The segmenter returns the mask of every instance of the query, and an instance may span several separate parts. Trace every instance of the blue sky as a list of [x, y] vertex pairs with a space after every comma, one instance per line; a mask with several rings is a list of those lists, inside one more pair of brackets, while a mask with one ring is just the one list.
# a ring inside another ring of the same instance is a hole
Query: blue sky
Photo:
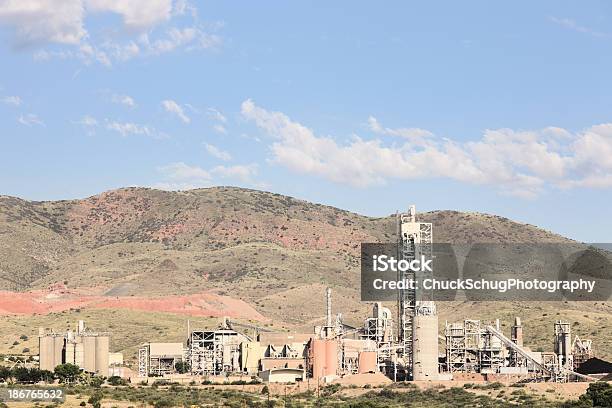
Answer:
[[282, 193], [375, 216], [390, 214], [414, 202], [419, 210], [448, 209], [493, 213], [529, 223], [584, 241], [609, 242], [612, 237], [612, 6], [606, 2], [515, 2], [504, 4], [485, 2], [312, 2], [197, 2], [162, 0], [68, 0], [56, 3], [39, 0], [0, 0], [0, 193], [38, 200], [84, 197], [115, 188], [134, 185], [170, 189], [183, 189], [216, 185], [236, 185]]

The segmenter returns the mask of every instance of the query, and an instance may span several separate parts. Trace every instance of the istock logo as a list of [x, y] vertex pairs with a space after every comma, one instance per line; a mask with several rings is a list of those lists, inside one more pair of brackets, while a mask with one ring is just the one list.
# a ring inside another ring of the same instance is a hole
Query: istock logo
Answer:
[[404, 259], [398, 260], [392, 256], [382, 255], [373, 255], [373, 271], [379, 272], [394, 271], [399, 271], [404, 272], [408, 271], [417, 272], [433, 272], [431, 264], [433, 259], [428, 259], [422, 254], [419, 259], [415, 259], [410, 261]]

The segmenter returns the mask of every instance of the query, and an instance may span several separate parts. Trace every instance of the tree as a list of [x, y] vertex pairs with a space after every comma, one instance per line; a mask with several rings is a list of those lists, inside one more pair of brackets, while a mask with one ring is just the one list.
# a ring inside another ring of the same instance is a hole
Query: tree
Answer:
[[612, 385], [606, 382], [595, 382], [590, 384], [586, 392], [592, 401], [594, 407], [612, 407]]
[[0, 382], [8, 382], [12, 377], [12, 372], [8, 367], [0, 366]]
[[101, 391], [97, 391], [89, 398], [88, 403], [93, 404], [91, 405], [95, 408], [100, 408], [101, 406], [101, 401], [103, 397], [103, 395]]
[[188, 363], [183, 361], [180, 361], [175, 363], [175, 369], [179, 374], [183, 374], [187, 373], [190, 369], [190, 367]]
[[12, 370], [13, 377], [16, 381], [20, 383], [24, 383], [35, 382], [32, 378], [32, 374], [33, 374], [31, 371], [24, 367], [17, 367]]
[[46, 382], [46, 383], [50, 383], [54, 382], [55, 378], [54, 373], [48, 370], [39, 370], [40, 374], [40, 380]]
[[118, 376], [110, 376], [107, 381], [110, 385], [115, 386], [127, 385], [127, 381], [122, 378]]
[[63, 383], [67, 383], [74, 382], [80, 373], [80, 368], [76, 365], [68, 363], [66, 364], [59, 365], [54, 369], [55, 374], [59, 380]]
[[90, 379], [89, 384], [89, 385], [95, 388], [100, 388], [103, 383], [105, 382], [106, 378], [103, 376], [94, 376]]

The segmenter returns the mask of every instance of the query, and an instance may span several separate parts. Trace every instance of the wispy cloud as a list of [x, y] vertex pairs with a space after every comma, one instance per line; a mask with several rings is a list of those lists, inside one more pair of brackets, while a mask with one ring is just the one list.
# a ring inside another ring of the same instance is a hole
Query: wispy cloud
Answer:
[[218, 133], [223, 134], [227, 134], [227, 130], [224, 125], [218, 124], [213, 126], [213, 130]]
[[72, 123], [88, 127], [94, 127], [98, 125], [98, 121], [93, 117], [89, 115], [85, 115], [79, 120]]
[[227, 118], [218, 110], [214, 108], [211, 107], [207, 109], [207, 114], [213, 119], [222, 123], [226, 123], [227, 122]]
[[30, 113], [28, 114], [19, 116], [19, 118], [17, 119], [20, 124], [30, 127], [34, 125], [43, 126], [45, 126], [45, 124], [36, 114]]
[[114, 103], [122, 105], [130, 108], [134, 108], [136, 105], [135, 101], [132, 97], [128, 95], [118, 94], [113, 94], [110, 100]]
[[1, 98], [0, 97], [0, 101], [6, 105], [19, 106], [23, 103], [22, 99], [18, 96], [6, 96]]
[[190, 123], [190, 119], [185, 113], [183, 109], [176, 101], [172, 100], [164, 100], [161, 104], [166, 111], [175, 115], [182, 121], [187, 124]]
[[370, 129], [375, 133], [382, 135], [388, 135], [400, 137], [408, 139], [414, 142], [420, 142], [429, 137], [434, 136], [430, 131], [420, 128], [403, 128], [395, 129], [383, 127], [375, 117], [371, 116], [368, 119], [368, 124]]
[[554, 16], [550, 16], [549, 20], [556, 24], [557, 24], [567, 29], [586, 34], [596, 37], [600, 38], [607, 37], [611, 35], [603, 32], [597, 31], [588, 27], [580, 25], [572, 19], [566, 18], [559, 18]]
[[157, 134], [155, 128], [145, 125], [138, 124], [130, 122], [125, 122], [109, 121], [106, 125], [107, 129], [114, 131], [120, 134], [125, 137], [128, 136], [133, 135], [156, 136]]
[[88, 115], [84, 115], [81, 119], [72, 122], [73, 124], [81, 126], [86, 132], [88, 135], [92, 136], [95, 134], [95, 130], [98, 126], [98, 122], [97, 119], [92, 116]]
[[257, 174], [257, 165], [253, 164], [249, 165], [221, 166], [217, 166], [209, 170], [204, 169], [198, 166], [189, 165], [183, 162], [176, 162], [158, 168], [163, 180], [158, 183], [154, 184], [154, 187], [166, 190], [186, 190], [211, 186], [216, 179], [233, 180], [244, 183], [253, 184], [254, 182], [252, 178]]
[[205, 148], [210, 155], [214, 157], [224, 161], [228, 161], [231, 160], [231, 155], [227, 152], [220, 149], [213, 145], [206, 143], [204, 144]]

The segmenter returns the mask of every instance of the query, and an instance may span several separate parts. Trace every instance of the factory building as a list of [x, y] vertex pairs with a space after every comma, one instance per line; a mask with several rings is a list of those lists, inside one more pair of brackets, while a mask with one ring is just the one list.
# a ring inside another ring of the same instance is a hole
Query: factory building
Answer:
[[176, 363], [185, 361], [185, 351], [182, 343], [148, 343], [141, 346], [138, 352], [138, 372], [141, 377], [154, 376], [161, 376], [171, 374], [176, 372]]
[[274, 369], [270, 369], [262, 371], [259, 375], [261, 379], [265, 382], [276, 383], [293, 383], [305, 380], [305, 374], [303, 369], [285, 368], [278, 368]]
[[305, 369], [305, 361], [308, 343], [310, 339], [311, 335], [307, 334], [293, 333], [261, 333], [258, 338], [263, 353], [260, 359], [260, 371], [279, 368]]
[[41, 328], [39, 328], [39, 363], [41, 369], [52, 371], [59, 365], [68, 363], [77, 365], [86, 372], [98, 375], [108, 376], [109, 372], [109, 351], [110, 339], [109, 334], [92, 331], [86, 328], [83, 321], [79, 321], [75, 331], [70, 329], [64, 332], [58, 333]]
[[242, 343], [252, 342], [251, 338], [228, 327], [225, 323], [222, 327], [216, 330], [196, 330], [190, 331], [189, 335], [188, 344], [190, 369], [192, 375], [219, 375], [223, 373], [238, 372], [241, 370], [240, 353]]

